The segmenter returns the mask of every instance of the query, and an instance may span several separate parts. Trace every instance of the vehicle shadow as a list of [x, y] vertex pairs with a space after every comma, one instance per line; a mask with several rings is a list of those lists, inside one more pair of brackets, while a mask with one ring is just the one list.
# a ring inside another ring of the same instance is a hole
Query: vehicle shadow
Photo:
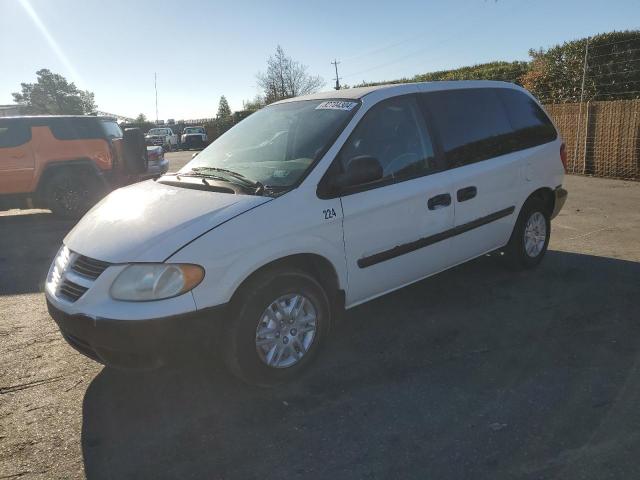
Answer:
[[256, 389], [236, 383], [219, 367], [193, 363], [149, 373], [131, 373], [105, 368], [90, 384], [83, 402], [82, 446], [86, 476], [90, 479], [113, 478], [524, 478], [604, 478], [613, 470], [628, 478], [637, 478], [638, 433], [633, 430], [640, 420], [637, 404], [640, 400], [640, 327], [637, 321], [640, 263], [550, 250], [543, 264], [533, 272], [511, 273], [496, 265], [495, 259], [485, 257], [409, 287], [352, 310], [345, 314], [319, 359], [298, 382], [271, 389]]
[[42, 292], [49, 267], [53, 258], [60, 247], [64, 238], [77, 221], [61, 219], [49, 213], [31, 213], [27, 211], [16, 215], [0, 215], [0, 291], [0, 295], [7, 295]]

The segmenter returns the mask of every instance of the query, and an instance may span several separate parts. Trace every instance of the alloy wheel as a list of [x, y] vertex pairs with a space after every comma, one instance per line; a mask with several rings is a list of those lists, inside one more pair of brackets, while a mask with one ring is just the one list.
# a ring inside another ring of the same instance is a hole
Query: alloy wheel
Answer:
[[316, 336], [317, 320], [317, 310], [311, 301], [303, 295], [298, 293], [292, 293], [280, 297], [275, 300], [265, 309], [260, 318], [256, 331], [255, 342], [258, 355], [262, 362], [273, 368], [286, 368], [297, 364], [309, 350]]

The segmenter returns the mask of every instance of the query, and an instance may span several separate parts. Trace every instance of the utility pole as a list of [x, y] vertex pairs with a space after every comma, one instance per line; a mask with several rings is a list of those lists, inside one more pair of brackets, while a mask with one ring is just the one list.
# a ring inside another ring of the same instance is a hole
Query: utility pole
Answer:
[[340, 90], [341, 87], [339, 81], [340, 78], [338, 74], [338, 64], [342, 63], [340, 62], [338, 62], [335, 58], [334, 61], [330, 63], [335, 66], [335, 71], [336, 75], [335, 79], [336, 83], [335, 84], [335, 90]]
[[155, 100], [156, 120], [156, 126], [158, 123], [158, 103], [157, 84], [157, 74], [158, 73], [154, 72], [154, 80], [155, 96]]
[[[586, 77], [588, 61], [588, 53], [589, 43], [590, 37], [587, 37], [586, 41], [583, 64], [583, 71], [581, 89], [580, 99], [579, 106], [579, 114], [577, 126], [576, 131], [576, 138], [574, 152], [574, 169], [577, 161], [578, 147], [580, 137], [580, 131], [582, 118], [582, 114], [584, 94], [585, 81]], [[586, 167], [583, 165], [583, 174]], [[586, 146], [585, 151], [584, 157], [586, 158]]]

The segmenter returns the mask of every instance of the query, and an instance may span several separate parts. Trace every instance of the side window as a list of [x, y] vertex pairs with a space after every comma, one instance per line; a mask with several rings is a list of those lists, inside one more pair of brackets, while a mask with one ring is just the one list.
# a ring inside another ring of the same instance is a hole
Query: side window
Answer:
[[461, 90], [451, 90], [424, 94], [433, 118], [433, 122], [439, 134], [449, 167], [455, 167], [480, 161], [513, 151], [513, 146], [508, 144], [511, 140], [512, 129], [504, 107], [495, 89], [465, 89]]
[[51, 119], [47, 124], [56, 139], [61, 140], [67, 140], [90, 139], [103, 138], [104, 135], [101, 131], [97, 119], [91, 118], [60, 117]]
[[552, 123], [544, 112], [537, 103], [533, 99], [522, 92], [510, 89], [500, 89], [499, 94], [503, 101], [507, 112], [508, 117], [514, 131], [514, 139], [517, 144], [518, 149], [524, 149], [553, 141], [557, 138], [557, 133]]
[[116, 122], [112, 121], [102, 121], [101, 124], [104, 133], [107, 137], [112, 139], [115, 138], [122, 138], [123, 136], [122, 131]]
[[352, 158], [364, 155], [375, 157], [382, 166], [383, 180], [401, 180], [426, 174], [436, 170], [434, 149], [426, 127], [422, 113], [414, 96], [402, 96], [383, 101], [370, 109], [359, 123], [343, 147], [338, 157], [343, 172]]
[[2, 121], [0, 124], [0, 148], [7, 148], [20, 146], [28, 142], [31, 138], [31, 130], [29, 125], [23, 122], [9, 121]]

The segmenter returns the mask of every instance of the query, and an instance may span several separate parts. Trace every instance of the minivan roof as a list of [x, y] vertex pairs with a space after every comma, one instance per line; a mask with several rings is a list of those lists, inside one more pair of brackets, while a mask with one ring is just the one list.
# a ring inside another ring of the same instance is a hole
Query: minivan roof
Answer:
[[364, 87], [350, 88], [337, 91], [336, 90], [305, 95], [282, 100], [273, 104], [310, 100], [341, 99], [361, 99], [368, 94], [379, 90], [386, 89], [395, 90], [390, 94], [401, 94], [405, 92], [414, 91], [416, 85], [428, 85], [432, 91], [467, 88], [511, 88], [520, 89], [517, 85], [509, 82], [485, 80], [462, 80], [460, 81], [445, 81], [423, 82], [416, 82], [396, 84], [387, 84]]

